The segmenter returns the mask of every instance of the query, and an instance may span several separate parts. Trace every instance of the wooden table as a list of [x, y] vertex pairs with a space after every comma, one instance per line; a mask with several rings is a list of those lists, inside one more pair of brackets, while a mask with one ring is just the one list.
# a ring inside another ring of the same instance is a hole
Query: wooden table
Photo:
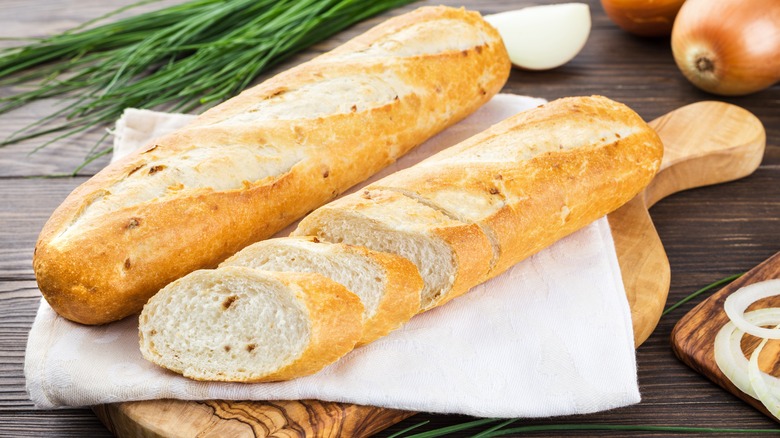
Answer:
[[[669, 255], [672, 271], [670, 302], [680, 299], [704, 285], [731, 274], [745, 271], [780, 250], [780, 85], [748, 97], [724, 99], [698, 91], [681, 76], [672, 60], [668, 39], [640, 39], [621, 32], [606, 17], [597, 1], [589, 0], [594, 21], [591, 37], [581, 54], [566, 66], [550, 72], [513, 71], [504, 92], [538, 96], [550, 99], [572, 95], [602, 94], [627, 104], [648, 120], [688, 103], [711, 99], [723, 100], [745, 107], [761, 119], [767, 130], [767, 151], [761, 166], [754, 175], [738, 182], [684, 192], [662, 201], [650, 211]], [[32, 251], [37, 234], [52, 211], [74, 187], [82, 183], [106, 162], [94, 163], [74, 178], [52, 179], [29, 178], [73, 170], [81, 161], [100, 133], [61, 142], [31, 156], [27, 155], [39, 142], [33, 141], [0, 149], [0, 436], [106, 436], [110, 435], [89, 409], [45, 411], [35, 409], [25, 392], [23, 370], [25, 344], [40, 298], [31, 267]], [[599, 414], [542, 421], [518, 421], [516, 425], [566, 423], [640, 424], [751, 428], [778, 428], [777, 424], [676, 361], [668, 344], [671, 327], [694, 304], [689, 304], [663, 318], [655, 333], [637, 352], [639, 380], [643, 400], [640, 404]], [[66, 29], [131, 0], [3, 0], [0, 10], [0, 36], [37, 36]], [[53, 102], [42, 102], [0, 117], [0, 137], [46, 114]], [[285, 68], [329, 49], [381, 20], [377, 17], [340, 34], [280, 67]], [[460, 2], [444, 1], [440, 3], [465, 6], [488, 13], [517, 8], [533, 1], [472, 0]], [[468, 417], [419, 414], [388, 430], [398, 430], [424, 420], [431, 421], [426, 428], [465, 422]], [[385, 14], [394, 15], [418, 6], [439, 1], [420, 2]], [[619, 436], [625, 433], [592, 432], [593, 436]]]

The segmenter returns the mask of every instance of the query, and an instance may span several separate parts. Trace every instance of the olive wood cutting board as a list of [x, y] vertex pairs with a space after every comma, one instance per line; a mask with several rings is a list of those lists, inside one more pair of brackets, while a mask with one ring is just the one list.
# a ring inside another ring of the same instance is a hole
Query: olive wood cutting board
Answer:
[[[663, 197], [685, 189], [734, 180], [750, 174], [758, 167], [763, 155], [765, 132], [759, 120], [749, 112], [736, 106], [719, 102], [699, 102], [668, 113], [650, 123], [663, 139], [665, 150], [661, 170], [647, 189], [621, 208], [608, 216], [629, 303], [631, 308], [636, 347], [645, 341], [657, 325], [666, 300], [670, 283], [670, 269], [665, 252], [648, 213], [648, 208]], [[94, 406], [93, 410], [105, 425], [118, 436], [171, 437], [216, 436], [282, 436], [287, 437], [310, 436], [340, 436], [361, 437], [373, 434], [414, 414], [413, 412], [341, 403], [311, 400], [291, 401], [202, 401], [153, 400]]]
[[[780, 251], [701, 303], [683, 317], [674, 327], [671, 338], [673, 350], [680, 360], [712, 381], [756, 408], [777, 422], [777, 418], [770, 414], [760, 401], [746, 394], [736, 387], [722, 372], [715, 361], [714, 350], [714, 343], [717, 333], [730, 321], [723, 308], [726, 298], [740, 288], [761, 281], [780, 278]], [[761, 352], [759, 359], [759, 368], [763, 371], [777, 376], [780, 369], [780, 340], [770, 340]], [[759, 338], [749, 335], [744, 335], [741, 344], [744, 355], [747, 359], [760, 342]], [[749, 310], [780, 306], [780, 297], [769, 297], [748, 308]]]

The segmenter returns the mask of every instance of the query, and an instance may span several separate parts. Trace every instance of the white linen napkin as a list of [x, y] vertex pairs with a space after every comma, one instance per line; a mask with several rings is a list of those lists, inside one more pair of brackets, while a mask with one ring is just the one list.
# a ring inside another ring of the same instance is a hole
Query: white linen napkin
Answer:
[[[25, 369], [30, 398], [41, 408], [89, 405], [156, 398], [261, 400], [266, 399], [320, 399], [419, 411], [493, 417], [541, 417], [595, 412], [639, 402], [631, 319], [608, 223], [604, 217], [454, 301], [415, 317], [401, 329], [353, 352], [314, 375], [285, 382], [257, 384], [213, 383], [191, 381], [145, 361], [138, 350], [137, 317], [98, 327], [81, 326], [63, 319], [43, 299], [28, 340]], [[542, 104], [544, 100], [500, 94], [473, 115], [420, 146], [372, 180], [415, 163], [515, 113]], [[122, 154], [144, 144], [148, 138], [186, 122], [190, 117], [129, 109], [118, 123], [115, 154]]]

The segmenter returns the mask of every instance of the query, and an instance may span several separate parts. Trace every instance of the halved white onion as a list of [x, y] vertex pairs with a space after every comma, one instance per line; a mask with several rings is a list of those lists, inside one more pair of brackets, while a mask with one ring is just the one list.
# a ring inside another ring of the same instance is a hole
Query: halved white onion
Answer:
[[[741, 288], [729, 296], [724, 303], [724, 309], [730, 320], [741, 330], [756, 337], [770, 339], [780, 339], [780, 329], [769, 329], [758, 326], [747, 321], [744, 316], [746, 309], [755, 302], [761, 299], [776, 295], [780, 295], [780, 279], [774, 279], [751, 284]], [[780, 325], [780, 320], [776, 322]]]
[[585, 45], [591, 30], [591, 17], [588, 5], [583, 2], [534, 6], [485, 16], [485, 20], [497, 29], [503, 40], [512, 64], [518, 67], [531, 70], [547, 70], [563, 65], [575, 57]]

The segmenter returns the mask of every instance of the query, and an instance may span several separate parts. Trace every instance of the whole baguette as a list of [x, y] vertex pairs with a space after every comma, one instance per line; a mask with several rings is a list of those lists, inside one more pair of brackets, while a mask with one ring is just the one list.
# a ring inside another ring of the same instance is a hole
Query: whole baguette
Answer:
[[245, 246], [268, 237], [389, 164], [415, 146], [474, 111], [499, 91], [508, 76], [510, 64], [500, 36], [475, 12], [443, 7], [425, 7], [385, 22], [336, 49], [277, 76], [208, 111], [182, 129], [154, 141], [140, 151], [109, 166], [71, 193], [42, 229], [32, 262], [40, 290], [54, 310], [68, 319], [85, 324], [104, 324], [140, 311], [146, 301], [166, 284], [196, 269], [212, 267]]
[[[433, 284], [429, 275], [446, 270], [454, 273], [450, 282], [429, 293], [437, 298], [431, 306], [442, 304], [480, 283], [505, 271], [518, 262], [624, 204], [638, 193], [650, 182], [660, 165], [664, 147], [657, 135], [632, 109], [604, 97], [595, 96], [560, 99], [510, 118], [410, 168], [397, 172], [370, 185], [361, 193], [352, 194], [320, 208], [302, 220], [292, 235], [309, 235], [409, 256], [406, 247], [391, 248], [384, 242], [395, 242], [416, 233], [420, 240], [433, 238], [442, 226], [461, 231], [441, 242], [450, 249], [450, 266], [444, 265], [438, 257], [436, 269], [424, 269], [432, 260], [414, 260], [427, 284]], [[413, 204], [416, 217], [423, 206], [428, 208], [427, 216], [437, 212], [442, 219], [417, 229], [411, 229], [412, 220], [398, 221], [391, 219], [409, 214]], [[468, 226], [477, 227], [492, 246], [492, 254], [470, 258], [456, 257], [463, 246], [478, 248], [480, 239]], [[488, 260], [490, 267], [477, 269], [483, 275], [475, 275], [474, 270]], [[398, 202], [398, 196], [407, 197], [411, 202]]]

